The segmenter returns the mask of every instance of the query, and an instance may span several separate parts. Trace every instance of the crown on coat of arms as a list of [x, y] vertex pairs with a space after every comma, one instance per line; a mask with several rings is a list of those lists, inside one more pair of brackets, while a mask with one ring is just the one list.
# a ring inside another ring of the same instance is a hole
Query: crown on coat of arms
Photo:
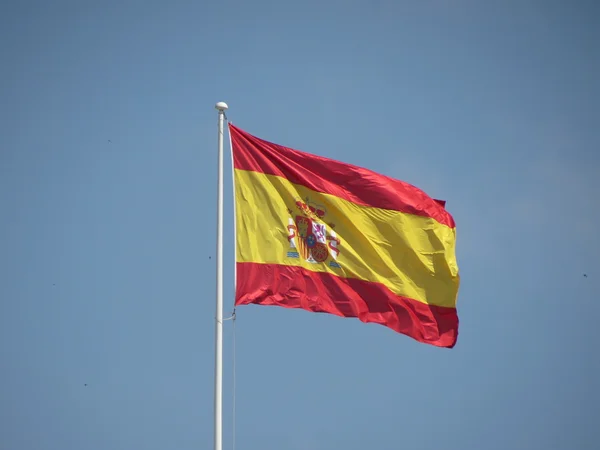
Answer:
[[[323, 221], [327, 213], [327, 209], [322, 205], [312, 202], [308, 199], [307, 197], [305, 201], [301, 199], [297, 199], [295, 203], [295, 208], [302, 216], [314, 219]], [[288, 208], [288, 211], [291, 215], [295, 212]], [[336, 226], [333, 224], [328, 224], [332, 229]]]

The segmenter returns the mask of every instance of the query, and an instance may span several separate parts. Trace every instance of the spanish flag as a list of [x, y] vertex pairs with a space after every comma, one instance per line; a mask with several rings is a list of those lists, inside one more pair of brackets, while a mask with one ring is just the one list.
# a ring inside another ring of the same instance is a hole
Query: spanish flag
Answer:
[[431, 198], [421, 190], [407, 183], [359, 167], [292, 149], [260, 139], [230, 124], [234, 169], [236, 224], [236, 306], [248, 304], [272, 305], [357, 318], [363, 322], [378, 323], [421, 342], [441, 347], [454, 347], [458, 334], [457, 299], [459, 276], [455, 252], [455, 223], [442, 202]]

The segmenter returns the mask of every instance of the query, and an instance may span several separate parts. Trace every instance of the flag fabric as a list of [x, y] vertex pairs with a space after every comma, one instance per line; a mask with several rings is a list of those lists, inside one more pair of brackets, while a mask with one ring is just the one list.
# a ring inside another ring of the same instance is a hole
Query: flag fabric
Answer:
[[455, 252], [455, 224], [443, 201], [433, 199], [413, 185], [359, 167], [292, 149], [262, 140], [229, 123], [234, 167], [236, 226], [236, 306], [248, 304], [271, 305], [357, 318], [363, 322], [378, 323], [421, 342], [441, 347], [454, 347], [458, 334], [458, 320], [456, 305], [459, 283], [459, 275]]

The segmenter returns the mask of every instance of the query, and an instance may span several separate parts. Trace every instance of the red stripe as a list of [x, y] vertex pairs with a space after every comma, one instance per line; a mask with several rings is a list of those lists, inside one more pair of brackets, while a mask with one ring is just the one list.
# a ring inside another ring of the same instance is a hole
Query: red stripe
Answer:
[[355, 317], [362, 321], [381, 324], [421, 342], [441, 347], [454, 347], [458, 333], [458, 318], [456, 309], [425, 304], [393, 293], [382, 284], [361, 280], [338, 277], [329, 273], [312, 272], [300, 267], [272, 264], [246, 263], [237, 263], [237, 282], [236, 305], [253, 304], [281, 306], [288, 308], [298, 308], [313, 312], [328, 313], [343, 317]]
[[388, 209], [421, 216], [433, 218], [440, 223], [452, 227], [456, 226], [453, 219], [438, 199], [434, 200], [421, 190], [405, 182], [388, 177], [363, 168], [281, 146], [258, 138], [230, 124], [229, 126], [233, 147], [234, 168], [283, 177], [295, 184], [301, 185], [318, 192], [327, 193], [360, 205]]

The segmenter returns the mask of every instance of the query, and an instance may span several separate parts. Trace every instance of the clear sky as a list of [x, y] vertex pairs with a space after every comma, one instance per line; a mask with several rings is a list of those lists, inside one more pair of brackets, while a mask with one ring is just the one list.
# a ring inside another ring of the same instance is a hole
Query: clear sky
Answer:
[[[600, 278], [598, 223], [600, 190], [600, 4], [593, 1], [463, 0], [380, 1], [71, 1], [3, 1], [0, 16], [0, 450], [212, 449], [217, 147], [215, 101], [228, 101], [231, 122], [255, 135], [280, 144], [359, 165], [410, 182], [445, 200], [458, 225], [457, 253], [462, 281], [458, 302], [460, 333], [457, 346], [450, 351], [421, 344], [380, 326], [308, 312], [256, 306], [240, 307], [237, 324], [237, 449], [345, 450], [384, 449], [507, 450], [598, 449], [600, 406], [600, 352], [597, 346]], [[229, 312], [233, 302], [233, 239], [230, 158], [226, 155], [225, 302]], [[225, 326], [224, 449], [232, 449], [232, 326]]]

